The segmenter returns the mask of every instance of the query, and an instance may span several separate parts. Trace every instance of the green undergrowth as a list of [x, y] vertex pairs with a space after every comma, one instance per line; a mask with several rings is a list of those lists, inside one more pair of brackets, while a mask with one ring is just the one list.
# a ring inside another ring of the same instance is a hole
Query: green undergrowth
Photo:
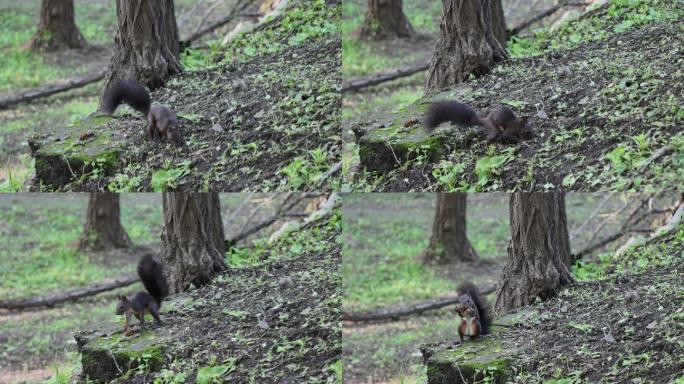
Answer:
[[183, 67], [189, 69], [208, 69], [252, 60], [259, 56], [281, 54], [294, 47], [314, 39], [337, 39], [339, 31], [337, 25], [339, 7], [328, 6], [324, 0], [303, 1], [299, 0], [292, 3], [283, 14], [269, 17], [262, 26], [242, 32], [225, 44], [218, 40], [209, 42], [209, 51], [203, 50], [187, 50], [183, 57]]
[[281, 236], [274, 242], [269, 242], [267, 238], [259, 238], [251, 242], [250, 247], [238, 247], [230, 249], [226, 255], [229, 265], [233, 268], [250, 268], [262, 266], [275, 262], [286, 261], [297, 257], [303, 253], [325, 253], [330, 252], [332, 248], [336, 247], [335, 243], [320, 241], [323, 239], [331, 237], [340, 232], [342, 221], [340, 209], [334, 209], [327, 220], [327, 224], [323, 226], [317, 226], [311, 229], [303, 230], [294, 230]]
[[581, 281], [589, 281], [605, 279], [614, 274], [639, 273], [651, 268], [668, 267], [676, 263], [684, 257], [684, 224], [680, 224], [676, 229], [670, 233], [662, 235], [657, 238], [648, 240], [644, 237], [637, 237], [636, 243], [620, 253], [610, 252], [603, 252], [590, 261], [580, 261], [573, 267], [572, 274]]
[[512, 57], [524, 57], [537, 55], [553, 51], [559, 51], [576, 47], [583, 43], [604, 40], [614, 34], [618, 34], [643, 25], [656, 22], [669, 23], [680, 19], [684, 14], [684, 8], [680, 0], [612, 0], [604, 10], [598, 3], [587, 8], [589, 16], [583, 16], [579, 13], [574, 13], [558, 26], [546, 25], [533, 31], [533, 36], [524, 38], [514, 37], [509, 41], [508, 50]]

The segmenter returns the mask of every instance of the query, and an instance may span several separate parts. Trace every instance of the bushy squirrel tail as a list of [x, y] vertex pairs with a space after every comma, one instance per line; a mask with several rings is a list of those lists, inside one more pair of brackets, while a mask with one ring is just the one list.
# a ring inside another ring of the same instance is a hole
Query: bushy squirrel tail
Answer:
[[431, 104], [425, 116], [424, 124], [429, 131], [431, 131], [443, 122], [450, 121], [454, 123], [467, 126], [480, 125], [480, 119], [476, 111], [471, 107], [466, 104], [455, 101], [440, 101]]
[[471, 298], [477, 309], [480, 317], [481, 329], [481, 334], [487, 334], [492, 321], [491, 317], [490, 308], [484, 300], [480, 295], [478, 288], [471, 282], [464, 282], [459, 286], [458, 291], [459, 295], [467, 294]]
[[141, 112], [147, 116], [151, 106], [151, 99], [149, 93], [142, 84], [134, 80], [127, 79], [117, 81], [108, 88], [105, 93], [102, 102], [102, 110], [106, 113], [111, 115], [121, 103], [125, 103], [137, 111]]
[[160, 308], [162, 301], [168, 294], [168, 285], [163, 275], [163, 265], [156, 261], [153, 256], [148, 254], [143, 257], [140, 261], [137, 268], [138, 274], [146, 290], [155, 300]]

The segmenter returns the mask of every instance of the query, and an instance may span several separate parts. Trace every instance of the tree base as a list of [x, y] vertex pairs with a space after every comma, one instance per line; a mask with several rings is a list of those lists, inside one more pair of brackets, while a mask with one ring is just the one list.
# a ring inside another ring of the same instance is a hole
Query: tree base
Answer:
[[352, 35], [356, 37], [365, 40], [374, 40], [374, 41], [398, 38], [410, 38], [415, 36], [415, 31], [410, 24], [407, 19], [403, 18], [404, 22], [383, 23], [379, 18], [366, 18], [363, 23]]

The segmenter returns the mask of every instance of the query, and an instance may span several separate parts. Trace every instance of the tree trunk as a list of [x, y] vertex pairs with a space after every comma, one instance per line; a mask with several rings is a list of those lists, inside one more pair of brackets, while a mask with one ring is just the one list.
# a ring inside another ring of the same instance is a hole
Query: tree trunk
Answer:
[[478, 259], [477, 254], [467, 238], [466, 233], [466, 194], [462, 193], [441, 193], [437, 195], [437, 202], [430, 243], [427, 248], [423, 253], [423, 260], [427, 263], [446, 264], [464, 261], [472, 261]]
[[567, 219], [565, 205], [565, 192], [558, 192], [559, 226], [564, 230], [558, 231], [559, 255], [565, 266], [570, 270], [575, 261], [571, 252], [571, 248], [567, 223]]
[[368, 0], [368, 7], [364, 21], [355, 33], [360, 37], [366, 39], [379, 40], [393, 38], [409, 37], [413, 36], [415, 32], [402, 10], [402, 0]]
[[85, 223], [83, 232], [78, 242], [78, 247], [81, 250], [98, 251], [109, 249], [124, 248], [131, 246], [131, 241], [121, 224], [120, 219], [120, 212], [119, 195], [112, 193], [91, 193], [89, 199]]
[[118, 28], [115, 40], [114, 52], [109, 66], [104, 89], [108, 89], [114, 81], [122, 79], [136, 79], [145, 84], [152, 90], [164, 84], [168, 77], [181, 71], [179, 60], [180, 48], [173, 0], [150, 1], [142, 0], [117, 0], [117, 8]]
[[183, 291], [191, 284], [198, 286], [208, 283], [215, 274], [228, 269], [225, 260], [225, 240], [218, 193], [163, 193], [164, 224], [160, 254], [160, 258], [165, 266], [164, 271], [171, 293]]
[[75, 23], [74, 18], [74, 11], [73, 0], [43, 0], [41, 4], [39, 24], [36, 33], [25, 45], [27, 49], [54, 51], [70, 48], [74, 49], [81, 48], [85, 45], [85, 40]]
[[510, 200], [510, 218], [511, 238], [508, 248], [508, 262], [501, 276], [497, 290], [495, 309], [499, 313], [521, 306], [529, 305], [538, 297], [542, 299], [553, 297], [560, 288], [573, 282], [573, 279], [563, 260], [564, 253], [569, 254], [569, 239], [564, 211], [564, 199], [562, 193], [513, 193]]
[[495, 5], [501, 0], [483, 0], [479, 1], [465, 0], [443, 0], [443, 7], [444, 13], [440, 28], [440, 38], [434, 51], [424, 91], [429, 94], [444, 88], [466, 80], [470, 75], [481, 76], [488, 73], [493, 64], [506, 58], [505, 39], [501, 43], [501, 30], [505, 32], [505, 24], [502, 13], [492, 11], [499, 8], [501, 4]]
[[501, 46], [505, 49], [507, 45], [508, 34], [505, 19], [504, 12], [501, 0], [492, 0], [491, 3], [492, 24], [492, 28], [494, 36]]

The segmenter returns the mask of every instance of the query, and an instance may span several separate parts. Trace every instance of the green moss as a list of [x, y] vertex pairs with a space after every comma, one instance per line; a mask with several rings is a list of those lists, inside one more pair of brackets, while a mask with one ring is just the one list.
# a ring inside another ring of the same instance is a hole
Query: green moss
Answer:
[[503, 383], [511, 376], [510, 362], [514, 351], [510, 348], [505, 346], [498, 340], [490, 338], [472, 342], [468, 341], [452, 349], [445, 349], [434, 353], [427, 361], [428, 384], [456, 383], [473, 382], [484, 380], [488, 382]]
[[[112, 174], [118, 165], [119, 154], [127, 140], [105, 124], [103, 124], [112, 118], [103, 116], [89, 118], [55, 133], [48, 141], [32, 140], [33, 154], [35, 161], [35, 169], [38, 180], [44, 185], [55, 188], [59, 188], [88, 174], [92, 173], [99, 177]], [[56, 136], [59, 140], [53, 140]]]
[[120, 332], [121, 325], [113, 322], [104, 333], [110, 336], [101, 336], [97, 334], [85, 336], [87, 340], [81, 351], [83, 372], [92, 380], [108, 382], [131, 369], [143, 369], [148, 372], [157, 371], [162, 367], [168, 347], [166, 343], [149, 328], [138, 335], [133, 337], [127, 337]]

